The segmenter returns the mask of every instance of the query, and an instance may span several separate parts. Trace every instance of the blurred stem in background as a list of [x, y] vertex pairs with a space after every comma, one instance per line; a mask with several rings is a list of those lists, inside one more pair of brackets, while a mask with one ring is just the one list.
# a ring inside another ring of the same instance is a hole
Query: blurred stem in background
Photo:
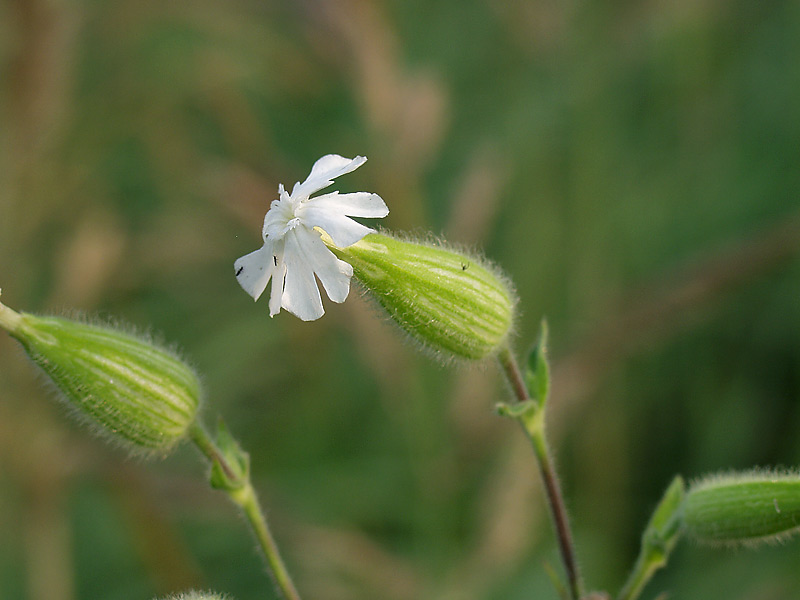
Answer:
[[287, 600], [300, 600], [299, 594], [280, 555], [277, 545], [271, 533], [264, 513], [259, 502], [250, 478], [249, 455], [241, 449], [220, 420], [216, 443], [202, 425], [195, 421], [190, 431], [190, 438], [211, 463], [212, 468], [210, 480], [212, 487], [225, 492], [242, 510], [255, 535], [261, 550], [268, 564], [271, 575], [282, 596]]

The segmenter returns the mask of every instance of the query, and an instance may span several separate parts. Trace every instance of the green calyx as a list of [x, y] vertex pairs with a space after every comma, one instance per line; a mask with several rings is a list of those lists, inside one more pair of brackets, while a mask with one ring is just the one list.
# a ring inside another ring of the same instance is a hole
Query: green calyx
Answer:
[[214, 592], [205, 592], [192, 591], [168, 597], [164, 600], [227, 600], [227, 597], [221, 594]]
[[0, 325], [21, 343], [28, 355], [52, 381], [71, 407], [90, 422], [100, 426], [97, 431], [111, 438], [122, 441], [135, 450], [163, 454], [185, 436], [188, 428], [195, 419], [200, 397], [200, 383], [194, 371], [172, 354], [152, 343], [114, 329], [56, 317], [40, 317], [25, 313], [18, 313], [0, 304]]
[[507, 282], [490, 268], [473, 258], [444, 247], [410, 242], [380, 234], [371, 234], [347, 248], [329, 247], [340, 259], [352, 265], [355, 276], [401, 328], [425, 346], [445, 355], [469, 359], [480, 359], [498, 351], [511, 329], [514, 313], [514, 297]]
[[800, 475], [791, 473], [779, 474], [764, 472], [752, 472], [722, 476], [713, 476], [693, 484], [687, 494], [683, 509], [683, 520], [687, 533], [699, 541], [731, 545], [752, 545], [762, 542], [777, 542], [800, 531]]

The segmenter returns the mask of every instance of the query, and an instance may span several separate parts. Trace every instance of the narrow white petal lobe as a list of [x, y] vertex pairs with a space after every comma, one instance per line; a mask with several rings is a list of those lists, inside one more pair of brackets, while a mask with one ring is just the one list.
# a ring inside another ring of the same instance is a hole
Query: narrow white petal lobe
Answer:
[[321, 282], [329, 298], [333, 301], [339, 303], [343, 302], [348, 296], [353, 269], [351, 265], [338, 259], [325, 245], [317, 232], [298, 229], [297, 234], [294, 238], [300, 247], [300, 251], [305, 259]]
[[270, 315], [272, 317], [280, 312], [285, 284], [286, 270], [286, 266], [284, 260], [284, 241], [282, 240], [275, 244], [274, 248], [273, 261], [275, 272], [273, 277], [269, 303]]
[[383, 218], [389, 214], [389, 210], [382, 198], [376, 194], [365, 192], [361, 192], [341, 194], [337, 191], [309, 199], [302, 204], [307, 207], [323, 207], [328, 210], [352, 217], [377, 218]]
[[298, 233], [305, 230], [298, 228], [287, 233], [284, 257], [286, 264], [285, 284], [282, 297], [282, 307], [304, 321], [311, 321], [320, 318], [324, 313], [321, 298], [312, 266], [307, 260], [298, 239]]
[[353, 171], [362, 165], [367, 161], [366, 157], [358, 156], [353, 159], [349, 159], [335, 154], [329, 154], [317, 160], [313, 166], [311, 172], [304, 182], [295, 184], [291, 194], [291, 198], [307, 197], [313, 193], [331, 185], [334, 178]]

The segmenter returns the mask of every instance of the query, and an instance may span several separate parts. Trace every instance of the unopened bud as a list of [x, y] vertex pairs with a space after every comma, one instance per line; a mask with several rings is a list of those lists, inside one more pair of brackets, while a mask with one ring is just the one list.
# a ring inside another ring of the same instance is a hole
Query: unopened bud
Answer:
[[402, 328], [427, 347], [443, 354], [470, 359], [479, 359], [494, 353], [505, 342], [513, 321], [514, 297], [508, 282], [490, 267], [474, 258], [444, 247], [410, 242], [380, 234], [371, 234], [347, 248], [337, 248], [326, 241], [337, 256], [352, 265], [355, 276]]
[[687, 533], [699, 541], [732, 545], [751, 545], [760, 542], [780, 541], [800, 530], [800, 474], [748, 473], [712, 477], [695, 483], [687, 493], [683, 510], [683, 519]]
[[125, 442], [135, 449], [151, 452], [164, 453], [185, 436], [196, 415], [200, 396], [200, 383], [194, 371], [171, 353], [149, 342], [114, 329], [56, 317], [40, 317], [25, 313], [17, 313], [0, 303], [0, 325], [21, 343], [30, 358], [40, 367], [79, 415], [100, 426], [99, 432]]
[[190, 591], [190, 592], [174, 595], [167, 598], [164, 600], [229, 600], [226, 596], [213, 592], [206, 592]]

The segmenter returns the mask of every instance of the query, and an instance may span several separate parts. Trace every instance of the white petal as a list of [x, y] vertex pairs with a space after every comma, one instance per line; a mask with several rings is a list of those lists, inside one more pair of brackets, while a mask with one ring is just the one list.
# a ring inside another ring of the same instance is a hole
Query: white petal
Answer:
[[286, 270], [286, 266], [284, 260], [284, 240], [281, 240], [275, 244], [273, 251], [273, 257], [274, 273], [273, 277], [269, 303], [270, 315], [272, 317], [280, 312], [285, 284]]
[[383, 218], [389, 214], [389, 210], [382, 198], [376, 194], [364, 192], [341, 194], [337, 192], [327, 194], [309, 199], [302, 203], [300, 207], [315, 206], [323, 206], [328, 210], [335, 211], [347, 216], [370, 218]]
[[311, 172], [304, 182], [295, 184], [292, 191], [291, 196], [294, 199], [301, 197], [307, 197], [315, 192], [325, 188], [332, 184], [332, 180], [339, 176], [353, 171], [365, 163], [367, 159], [361, 156], [350, 159], [334, 154], [329, 154], [316, 161], [312, 168]]
[[312, 205], [302, 207], [302, 211], [298, 211], [301, 215], [302, 222], [307, 228], [319, 227], [325, 231], [332, 239], [335, 245], [341, 248], [347, 247], [357, 242], [373, 230], [341, 214], [322, 207]]
[[301, 247], [305, 260], [311, 267], [323, 285], [329, 298], [334, 302], [341, 303], [348, 297], [350, 282], [353, 272], [352, 265], [338, 259], [327, 247], [321, 239], [318, 233], [297, 227], [295, 239]]
[[243, 289], [256, 300], [258, 299], [265, 289], [274, 271], [274, 262], [272, 248], [274, 244], [267, 242], [261, 248], [236, 260], [234, 264], [236, 278]]
[[324, 314], [320, 295], [312, 265], [307, 260], [303, 246], [297, 237], [299, 232], [309, 233], [301, 227], [292, 230], [285, 235], [286, 244], [284, 252], [284, 259], [286, 266], [285, 285], [282, 297], [282, 307], [305, 321], [316, 320]]

